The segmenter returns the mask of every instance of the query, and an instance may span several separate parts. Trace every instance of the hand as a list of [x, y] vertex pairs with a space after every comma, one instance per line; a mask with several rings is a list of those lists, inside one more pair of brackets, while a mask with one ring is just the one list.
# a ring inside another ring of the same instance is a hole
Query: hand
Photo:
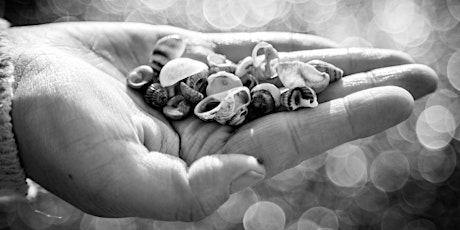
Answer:
[[[334, 48], [336, 43], [314, 36], [284, 33], [206, 34], [170, 27], [127, 23], [86, 23], [61, 23], [8, 29], [11, 42], [3, 48], [13, 57], [16, 76], [21, 77], [13, 103], [13, 121], [21, 159], [27, 175], [48, 190], [90, 214], [112, 217], [135, 216], [166, 220], [198, 220], [210, 214], [229, 198], [230, 194], [278, 173], [339, 144], [378, 133], [406, 119], [412, 111], [413, 100], [436, 89], [436, 75], [429, 67], [413, 64], [407, 55], [396, 51], [372, 49], [352, 49]], [[250, 51], [257, 41], [265, 40], [281, 51], [306, 50], [281, 54], [283, 58], [321, 59], [334, 64], [343, 69], [348, 76], [328, 87], [319, 97], [320, 107], [269, 115], [253, 121], [237, 129], [215, 123], [204, 122], [192, 116], [182, 121], [169, 122], [161, 113], [147, 106], [140, 95], [126, 87], [126, 75], [133, 68], [147, 62], [155, 41], [168, 34], [179, 34], [189, 41], [186, 56], [202, 60], [210, 52], [222, 53], [235, 62], [250, 55]]]

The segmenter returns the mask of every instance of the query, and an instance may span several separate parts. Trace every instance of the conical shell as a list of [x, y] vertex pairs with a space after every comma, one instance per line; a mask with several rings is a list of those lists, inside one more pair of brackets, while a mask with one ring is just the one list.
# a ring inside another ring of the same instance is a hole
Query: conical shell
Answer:
[[194, 104], [196, 104], [204, 98], [204, 95], [201, 93], [192, 88], [185, 83], [184, 82], [180, 82], [180, 85], [181, 93], [185, 99], [189, 101]]
[[145, 93], [144, 98], [145, 102], [150, 105], [157, 108], [163, 107], [167, 102], [168, 100], [168, 95], [166, 89], [159, 84], [160, 83], [152, 83], [148, 88]]

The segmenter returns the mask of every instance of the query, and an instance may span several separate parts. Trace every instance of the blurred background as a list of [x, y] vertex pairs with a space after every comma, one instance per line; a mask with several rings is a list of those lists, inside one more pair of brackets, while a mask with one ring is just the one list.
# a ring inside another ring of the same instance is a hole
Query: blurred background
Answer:
[[409, 53], [416, 61], [431, 66], [439, 75], [439, 90], [417, 101], [414, 112], [408, 120], [397, 126], [374, 136], [348, 143], [326, 152], [272, 178], [262, 184], [235, 194], [213, 215], [197, 223], [165, 222], [136, 218], [108, 219], [91, 216], [82, 212], [37, 186], [33, 187], [38, 197], [33, 203], [12, 202], [6, 197], [0, 196], [0, 229], [66, 229], [87, 230], [102, 229], [106, 230], [167, 229], [266, 229], [281, 230], [340, 229], [427, 230], [460, 228], [460, 98], [460, 0], [130, 0], [0, 0], [0, 16], [10, 21], [13, 26], [68, 21], [128, 21], [171, 25], [206, 32], [231, 31], [284, 31], [316, 34], [336, 41], [347, 47], [370, 47], [396, 49]]

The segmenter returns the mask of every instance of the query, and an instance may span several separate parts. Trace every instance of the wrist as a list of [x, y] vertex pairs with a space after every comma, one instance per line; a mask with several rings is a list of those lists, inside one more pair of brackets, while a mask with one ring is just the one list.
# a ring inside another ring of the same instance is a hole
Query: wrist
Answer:
[[14, 68], [8, 55], [1, 48], [5, 43], [5, 36], [3, 31], [8, 25], [8, 23], [0, 19], [0, 190], [15, 194], [26, 195], [28, 187], [25, 180], [25, 174], [20, 164], [17, 146], [13, 130], [13, 126], [11, 116], [12, 103], [14, 90], [16, 83], [14, 77]]

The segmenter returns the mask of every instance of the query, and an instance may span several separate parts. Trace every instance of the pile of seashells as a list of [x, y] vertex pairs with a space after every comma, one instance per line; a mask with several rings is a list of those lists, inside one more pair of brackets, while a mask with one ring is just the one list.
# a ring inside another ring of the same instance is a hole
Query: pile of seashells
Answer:
[[[293, 111], [301, 108], [318, 106], [317, 95], [323, 91], [330, 83], [339, 80], [343, 75], [343, 71], [332, 64], [319, 60], [312, 60], [307, 62], [295, 61], [280, 61], [277, 50], [271, 45], [265, 42], [258, 43], [254, 48], [251, 56], [246, 57], [237, 64], [229, 60], [223, 55], [213, 53], [207, 56], [207, 64], [190, 58], [180, 57], [185, 53], [186, 43], [179, 35], [171, 35], [159, 39], [155, 45], [148, 65], [142, 65], [135, 68], [128, 74], [127, 79], [128, 86], [141, 92], [144, 96], [145, 102], [155, 109], [161, 109], [165, 116], [174, 120], [181, 120], [193, 112], [199, 118], [206, 121], [215, 121], [221, 124], [234, 126], [241, 125], [247, 117], [256, 118], [270, 113], [282, 111]], [[262, 55], [258, 56], [259, 50], [262, 50]]]

